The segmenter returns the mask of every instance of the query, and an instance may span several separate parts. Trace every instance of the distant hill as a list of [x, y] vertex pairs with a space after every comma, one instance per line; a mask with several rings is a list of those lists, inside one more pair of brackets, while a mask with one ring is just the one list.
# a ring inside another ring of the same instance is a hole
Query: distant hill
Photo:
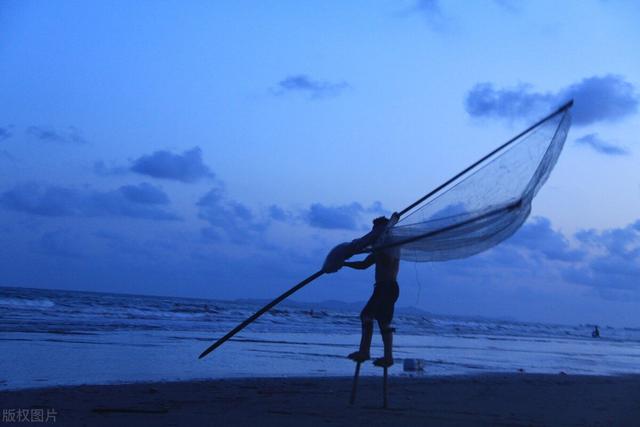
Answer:
[[[326, 310], [339, 311], [360, 312], [366, 303], [365, 301], [357, 302], [347, 302], [336, 300], [326, 300], [318, 302], [307, 302], [291, 300], [285, 300], [277, 306], [281, 307], [310, 310], [308, 309], [318, 310], [324, 309]], [[430, 316], [438, 316], [416, 307], [410, 306], [406, 307], [396, 307], [395, 313]], [[246, 304], [259, 305], [265, 305], [270, 302], [270, 300], [264, 299], [236, 299], [234, 302]]]

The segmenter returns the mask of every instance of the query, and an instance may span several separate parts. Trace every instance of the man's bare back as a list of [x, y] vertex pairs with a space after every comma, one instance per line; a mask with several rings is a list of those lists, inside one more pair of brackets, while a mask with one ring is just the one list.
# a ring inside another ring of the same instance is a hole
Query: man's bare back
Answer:
[[344, 262], [344, 266], [356, 269], [366, 269], [375, 264], [375, 279], [376, 283], [385, 282], [396, 282], [399, 269], [399, 259], [388, 252], [382, 251], [374, 252], [369, 255], [362, 261], [348, 261]]
[[375, 278], [376, 282], [396, 282], [399, 269], [400, 262], [398, 258], [383, 251], [373, 253], [376, 268], [375, 269]]

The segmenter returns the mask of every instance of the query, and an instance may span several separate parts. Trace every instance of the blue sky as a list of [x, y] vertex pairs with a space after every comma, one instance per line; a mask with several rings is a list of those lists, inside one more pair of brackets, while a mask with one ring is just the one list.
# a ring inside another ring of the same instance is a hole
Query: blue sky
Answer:
[[[229, 2], [49, 2], [0, 0], [0, 92], [0, 265], [3, 285], [225, 298], [271, 298], [318, 269], [326, 252], [337, 243], [359, 236], [372, 218], [404, 207], [565, 100], [575, 97], [574, 124], [557, 167], [534, 202], [532, 217], [519, 233], [495, 249], [465, 260], [431, 264], [402, 263], [400, 305], [414, 305], [438, 313], [513, 317], [524, 320], [639, 325], [640, 228], [639, 117], [640, 57], [638, 53], [640, 6], [634, 1], [531, 1]], [[329, 299], [364, 302], [370, 291], [374, 272], [341, 271], [305, 288], [296, 298], [309, 301]]]

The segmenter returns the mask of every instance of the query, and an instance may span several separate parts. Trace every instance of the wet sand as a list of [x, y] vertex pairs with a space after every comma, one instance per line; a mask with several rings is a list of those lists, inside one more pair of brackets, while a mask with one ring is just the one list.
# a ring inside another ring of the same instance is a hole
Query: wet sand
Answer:
[[56, 425], [137, 426], [147, 425], [276, 426], [354, 425], [361, 426], [565, 426], [635, 426], [640, 425], [640, 376], [604, 377], [564, 375], [511, 374], [449, 377], [389, 377], [389, 409], [382, 409], [382, 377], [361, 377], [355, 405], [349, 406], [351, 378], [311, 378], [239, 379], [61, 387], [0, 392], [0, 409], [44, 409], [45, 419], [48, 410], [56, 409]]

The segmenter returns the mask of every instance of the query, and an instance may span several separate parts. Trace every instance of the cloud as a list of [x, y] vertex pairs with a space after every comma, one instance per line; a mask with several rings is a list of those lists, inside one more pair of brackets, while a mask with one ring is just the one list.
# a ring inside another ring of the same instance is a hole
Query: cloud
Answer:
[[600, 296], [608, 300], [619, 300], [640, 299], [640, 219], [624, 227], [601, 230], [581, 230], [573, 235], [572, 244], [562, 232], [554, 230], [548, 218], [536, 217], [526, 223], [510, 238], [488, 251], [466, 259], [443, 263], [435, 263], [437, 280], [443, 283], [456, 283], [462, 285], [475, 285], [480, 277], [486, 282], [517, 287], [526, 286], [536, 289], [546, 289], [552, 295], [559, 295], [556, 289], [577, 285]]
[[509, 239], [488, 251], [466, 259], [434, 264], [433, 280], [442, 283], [455, 284], [471, 290], [480, 279], [488, 286], [508, 288], [512, 291], [525, 288], [534, 289], [555, 297], [565, 292], [576, 297], [580, 295], [592, 295], [607, 300], [627, 301], [640, 299], [640, 247], [640, 220], [624, 227], [601, 230], [583, 230], [575, 234], [572, 242], [561, 232], [552, 228], [551, 223], [547, 218], [536, 217], [526, 223]]
[[561, 232], [553, 229], [551, 222], [545, 217], [536, 217], [526, 222], [513, 236], [489, 250], [471, 257], [442, 264], [441, 272], [444, 281], [453, 280], [463, 283], [475, 283], [478, 277], [484, 277], [488, 280], [504, 283], [514, 280], [518, 283], [539, 280], [539, 276], [544, 276], [546, 281], [560, 275], [559, 270], [586, 259], [587, 253], [580, 245], [573, 247]]
[[179, 220], [178, 216], [162, 209], [158, 206], [168, 204], [168, 197], [158, 188], [144, 183], [137, 186], [128, 185], [112, 191], [101, 191], [60, 187], [61, 186], [44, 186], [34, 183], [25, 183], [17, 186], [0, 194], [0, 205], [7, 209], [34, 215], [49, 217], [101, 217], [106, 216], [139, 218], [154, 220]]
[[518, 0], [494, 0], [494, 3], [500, 7], [502, 9], [508, 12], [513, 14], [517, 13], [521, 11], [524, 3]]
[[153, 205], [169, 205], [169, 198], [160, 188], [147, 183], [142, 183], [138, 185], [127, 185], [120, 187], [120, 191], [126, 199], [134, 203]]
[[587, 125], [599, 122], [617, 121], [633, 114], [637, 111], [640, 100], [633, 85], [625, 80], [622, 76], [610, 74], [601, 77], [597, 76], [586, 78], [579, 82], [566, 87], [554, 93], [550, 92], [542, 93], [533, 91], [531, 85], [522, 84], [512, 88], [497, 89], [490, 83], [477, 83], [468, 93], [465, 100], [465, 107], [468, 114], [473, 117], [480, 118], [519, 119], [536, 117], [548, 112], [570, 99], [574, 99], [575, 103], [572, 112], [574, 125]]
[[220, 240], [224, 238], [236, 243], [241, 243], [247, 241], [252, 237], [256, 238], [255, 233], [264, 231], [268, 225], [268, 222], [257, 220], [253, 213], [248, 207], [241, 203], [227, 197], [223, 189], [219, 187], [215, 187], [202, 196], [196, 205], [199, 209], [198, 217], [209, 223], [209, 226], [203, 230], [203, 235], [208, 238], [214, 240]]
[[467, 113], [473, 117], [482, 118], [501, 118], [514, 119], [528, 117], [545, 108], [554, 101], [554, 95], [533, 93], [530, 92], [531, 86], [522, 84], [514, 88], [504, 89], [495, 89], [492, 83], [478, 83], [468, 92], [465, 102], [465, 106]]
[[331, 229], [340, 229], [355, 230], [359, 228], [359, 216], [363, 209], [361, 205], [357, 203], [353, 203], [349, 205], [335, 206], [325, 206], [319, 203], [313, 203], [307, 213], [306, 218], [309, 225], [320, 228]]
[[81, 204], [81, 194], [76, 190], [53, 186], [44, 188], [37, 184], [33, 183], [19, 185], [10, 190], [4, 192], [0, 194], [0, 204], [7, 209], [36, 215], [49, 216], [74, 216], [79, 214], [78, 210]]
[[637, 295], [640, 290], [638, 279], [640, 275], [640, 220], [624, 227], [601, 230], [582, 230], [574, 236], [591, 255], [586, 262], [571, 266], [564, 271], [563, 277], [566, 281], [595, 288], [605, 299], [626, 299], [631, 294]]
[[[556, 280], [588, 287], [595, 290], [605, 299], [625, 299], [632, 293], [640, 297], [640, 285], [637, 279], [640, 275], [640, 220], [621, 228], [613, 228], [600, 231], [594, 230], [582, 230], [574, 234], [575, 242], [572, 248], [565, 236], [558, 231], [552, 229], [550, 221], [546, 218], [538, 217], [523, 226], [517, 233], [502, 246], [497, 247], [503, 252], [512, 248], [523, 250], [526, 256], [536, 261], [535, 270], [543, 272]], [[527, 274], [526, 270], [534, 270], [527, 266], [520, 274]]]
[[302, 93], [307, 94], [311, 99], [316, 99], [324, 97], [335, 96], [346, 90], [349, 86], [346, 82], [342, 82], [334, 83], [325, 81], [313, 80], [309, 76], [302, 74], [289, 76], [282, 80], [278, 84], [278, 89], [274, 91], [274, 94], [279, 95], [283, 95], [289, 93]]
[[417, 0], [415, 6], [415, 10], [421, 12], [430, 17], [436, 15], [441, 15], [441, 9], [440, 5], [439, 0]]
[[94, 174], [101, 176], [116, 176], [125, 174], [129, 172], [130, 168], [126, 167], [118, 166], [107, 166], [104, 161], [96, 161], [93, 166]]
[[262, 236], [274, 221], [296, 227], [303, 226], [332, 230], [362, 230], [373, 217], [388, 214], [380, 202], [375, 202], [367, 207], [355, 202], [350, 204], [334, 206], [326, 206], [320, 203], [313, 203], [309, 208], [293, 212], [276, 205], [269, 206], [266, 210], [255, 212], [244, 204], [229, 197], [219, 184], [204, 194], [196, 204], [199, 210], [198, 217], [206, 221], [210, 225], [201, 232], [210, 240], [225, 240], [242, 243], [250, 240], [254, 242], [259, 241], [264, 245], [266, 244]]
[[86, 144], [87, 142], [81, 135], [78, 130], [78, 129], [72, 126], [63, 131], [57, 130], [51, 127], [41, 126], [31, 126], [26, 129], [27, 134], [41, 141], [46, 142], [66, 144]]
[[637, 112], [639, 98], [632, 83], [626, 82], [622, 76], [609, 74], [603, 77], [594, 76], [583, 80], [566, 88], [561, 98], [575, 100], [575, 106], [573, 110], [574, 123], [584, 125], [602, 121], [615, 121]]
[[145, 155], [135, 160], [130, 168], [131, 171], [156, 178], [181, 181], [187, 183], [195, 182], [205, 178], [213, 178], [215, 174], [203, 163], [202, 156], [202, 151], [198, 146], [181, 154], [174, 154], [168, 151], [157, 151], [149, 155]]
[[7, 139], [11, 137], [12, 134], [11, 133], [9, 129], [5, 127], [0, 127], [0, 142]]
[[525, 248], [533, 254], [540, 255], [550, 260], [569, 262], [575, 262], [583, 260], [586, 255], [586, 251], [579, 249], [572, 249], [566, 237], [561, 233], [552, 229], [550, 219], [542, 217], [537, 217], [522, 226], [521, 229], [510, 239], [506, 241], [508, 245]]
[[631, 294], [637, 297], [638, 289], [638, 277], [640, 277], [640, 266], [637, 259], [633, 262], [617, 257], [600, 257], [585, 266], [579, 266], [567, 269], [562, 277], [568, 281], [577, 284], [590, 287], [599, 292], [605, 299], [616, 300], [627, 300]]
[[[317, 241], [305, 241], [303, 236], [309, 236], [309, 227], [330, 230], [362, 230], [374, 216], [389, 214], [379, 202], [374, 202], [367, 208], [358, 203], [338, 206], [326, 206], [316, 202], [306, 209], [292, 211], [277, 205], [270, 205], [265, 209], [255, 210], [227, 195], [220, 183], [203, 195], [196, 204], [198, 208], [198, 217], [208, 223], [207, 227], [201, 230], [203, 236], [209, 240], [239, 244], [251, 243], [254, 248], [266, 249], [271, 252], [284, 251], [290, 236], [284, 235], [282, 226], [302, 237], [298, 243], [303, 246], [317, 246]], [[279, 223], [279, 227], [271, 228], [275, 223]], [[281, 243], [269, 243], [273, 240]]]
[[442, 3], [438, 0], [418, 0], [413, 3], [413, 5], [407, 9], [405, 13], [410, 14], [419, 14], [425, 21], [428, 26], [433, 30], [441, 32], [447, 29], [453, 21], [445, 15], [442, 10]]
[[357, 230], [363, 228], [365, 219], [364, 214], [372, 214], [383, 215], [387, 213], [379, 202], [376, 202], [368, 208], [364, 208], [361, 204], [355, 202], [350, 204], [335, 206], [326, 206], [320, 203], [315, 203], [311, 205], [309, 209], [303, 212], [302, 216], [308, 225], [318, 228], [327, 229]]
[[270, 218], [276, 221], [287, 222], [291, 221], [294, 217], [292, 213], [276, 205], [270, 205], [268, 213]]
[[599, 137], [597, 133], [590, 133], [579, 138], [574, 141], [578, 144], [586, 146], [591, 148], [600, 153], [613, 156], [618, 155], [628, 155], [629, 151], [625, 149], [609, 143], [603, 140]]
[[576, 238], [583, 244], [606, 251], [604, 253], [622, 257], [635, 257], [640, 256], [640, 219], [634, 223], [628, 225], [622, 228], [607, 229], [599, 232], [593, 229], [585, 230], [576, 233]]

